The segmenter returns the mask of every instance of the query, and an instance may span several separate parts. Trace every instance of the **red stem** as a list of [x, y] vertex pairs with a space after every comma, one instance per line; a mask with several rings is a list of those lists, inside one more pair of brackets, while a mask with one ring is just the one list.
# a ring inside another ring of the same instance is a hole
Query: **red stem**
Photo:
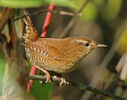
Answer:
[[[31, 89], [33, 84], [33, 80], [29, 80], [27, 87], [27, 91], [30, 92]], [[31, 74], [35, 75], [37, 70], [37, 68], [33, 66], [31, 66], [30, 73]]]
[[43, 27], [42, 28], [42, 32], [40, 36], [42, 37], [46, 37], [46, 36], [48, 29], [49, 26], [51, 21], [52, 15], [52, 11], [53, 11], [55, 6], [54, 3], [52, 3], [50, 4], [48, 10], [49, 8], [50, 12], [47, 12], [46, 16]]
[[[42, 26], [42, 31], [40, 37], [46, 37], [46, 36], [48, 29], [49, 26], [51, 21], [52, 15], [52, 11], [53, 11], [55, 7], [54, 3], [52, 3], [50, 4], [48, 9], [51, 11], [47, 12], [46, 16], [43, 27]], [[33, 80], [29, 80], [27, 87], [27, 90], [29, 93], [33, 84]], [[35, 75], [37, 70], [37, 68], [33, 66], [32, 66], [30, 70], [30, 74], [31, 74]]]

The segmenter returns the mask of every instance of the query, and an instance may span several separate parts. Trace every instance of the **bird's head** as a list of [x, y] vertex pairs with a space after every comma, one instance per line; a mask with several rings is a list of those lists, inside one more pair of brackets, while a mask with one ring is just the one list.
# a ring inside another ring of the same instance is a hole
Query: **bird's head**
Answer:
[[73, 43], [74, 41], [77, 46], [77, 49], [80, 49], [78, 50], [82, 52], [86, 55], [89, 54], [92, 50], [98, 47], [107, 47], [107, 45], [102, 44], [98, 44], [93, 40], [86, 37], [81, 36], [79, 37], [72, 37], [74, 38], [73, 41]]

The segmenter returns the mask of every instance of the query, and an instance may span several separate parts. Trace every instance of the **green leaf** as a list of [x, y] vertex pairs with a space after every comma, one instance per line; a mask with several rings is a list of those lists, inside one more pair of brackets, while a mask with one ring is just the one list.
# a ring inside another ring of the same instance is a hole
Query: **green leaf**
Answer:
[[109, 20], [111, 20], [117, 17], [120, 11], [122, 4], [122, 0], [108, 0], [107, 3], [107, 4], [104, 10], [103, 11], [102, 15], [104, 19]]
[[79, 8], [81, 4], [82, 3], [77, 1], [79, 0], [55, 0], [55, 4], [57, 5], [64, 6], [77, 9], [78, 8]]
[[45, 3], [47, 2], [44, 0], [0, 0], [0, 6], [10, 7], [15, 8], [21, 8], [32, 7], [36, 7], [40, 6]]
[[[34, 7], [38, 7], [42, 5], [51, 3], [51, 0], [0, 0], [0, 6], [10, 7], [15, 8], [25, 8]], [[72, 8], [76, 8], [81, 7], [78, 5], [82, 3], [80, 2], [79, 2], [76, 0], [54, 0], [55, 5], [66, 6]]]
[[83, 10], [82, 12], [82, 16], [79, 18], [89, 21], [95, 20], [97, 16], [97, 12], [98, 14], [96, 6], [91, 2], [89, 2]]

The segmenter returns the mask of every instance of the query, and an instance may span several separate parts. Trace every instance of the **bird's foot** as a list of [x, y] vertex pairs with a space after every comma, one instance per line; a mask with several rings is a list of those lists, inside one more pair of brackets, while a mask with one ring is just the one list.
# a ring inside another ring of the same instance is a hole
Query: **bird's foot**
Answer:
[[61, 77], [60, 80], [61, 80], [59, 84], [60, 86], [64, 85], [68, 85], [70, 83], [68, 82], [67, 82], [65, 78]]
[[69, 85], [69, 84], [68, 80], [67, 82], [65, 78], [61, 76], [56, 76], [56, 75], [52, 77], [53, 80], [60, 83], [58, 83], [59, 85], [60, 86], [65, 85]]
[[43, 77], [46, 77], [46, 81], [42, 81], [42, 79], [40, 82], [41, 84], [51, 82], [51, 79], [50, 74], [47, 74]]

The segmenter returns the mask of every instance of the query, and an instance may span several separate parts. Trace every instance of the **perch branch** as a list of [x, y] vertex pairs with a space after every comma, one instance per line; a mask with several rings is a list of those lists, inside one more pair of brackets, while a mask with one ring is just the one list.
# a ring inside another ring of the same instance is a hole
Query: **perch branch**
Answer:
[[[66, 86], [69, 86], [79, 89], [83, 91], [87, 91], [86, 90], [94, 93], [100, 95], [110, 98], [114, 99], [115, 100], [127, 100], [127, 98], [120, 96], [115, 95], [109, 92], [103, 91], [89, 86], [85, 84], [81, 84], [73, 82], [68, 81], [69, 84]], [[46, 76], [34, 75], [30, 75], [30, 79], [35, 80], [47, 81], [46, 80]], [[51, 77], [51, 78], [53, 82], [58, 82], [58, 84], [61, 80], [61, 78], [54, 76]]]

